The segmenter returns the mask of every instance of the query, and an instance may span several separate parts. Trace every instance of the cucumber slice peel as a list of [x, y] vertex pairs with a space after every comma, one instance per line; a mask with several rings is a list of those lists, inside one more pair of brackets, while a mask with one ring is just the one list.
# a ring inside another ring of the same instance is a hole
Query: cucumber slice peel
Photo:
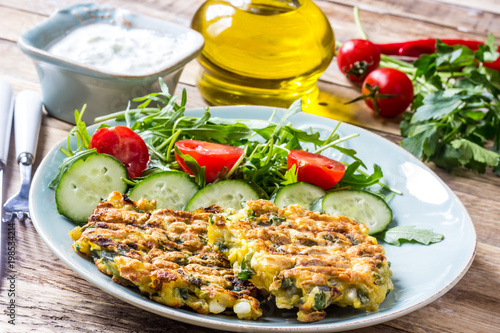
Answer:
[[341, 190], [327, 194], [322, 201], [322, 209], [326, 214], [337, 216], [342, 215], [364, 224], [368, 227], [370, 235], [375, 234], [384, 230], [389, 225], [393, 218], [393, 214], [391, 209], [385, 200], [377, 195], [367, 191], [361, 190]]
[[156, 206], [157, 209], [164, 209], [168, 208], [176, 210], [183, 210], [190, 199], [198, 192], [199, 188], [195, 181], [186, 173], [175, 171], [165, 171], [153, 174], [147, 177], [137, 185], [130, 191], [129, 196], [132, 200], [137, 201], [143, 198], [149, 201], [155, 199], [157, 203]]
[[248, 183], [242, 180], [225, 180], [206, 186], [196, 193], [186, 206], [186, 211], [191, 211], [200, 208], [205, 208], [215, 204], [225, 209], [240, 209], [243, 207], [243, 203], [248, 200], [259, 199], [259, 196], [256, 190]]
[[56, 206], [59, 213], [76, 222], [87, 222], [88, 218], [101, 200], [107, 198], [110, 193], [114, 191], [118, 191], [123, 194], [127, 188], [127, 184], [121, 180], [128, 178], [127, 171], [124, 165], [118, 159], [106, 154], [96, 154], [90, 156], [84, 160], [79, 160], [72, 165], [62, 176], [55, 193]]
[[315, 185], [308, 183], [302, 182], [298, 182], [286, 186], [279, 190], [274, 199], [274, 203], [279, 207], [283, 207], [291, 205], [298, 204], [303, 208], [307, 210], [311, 210], [315, 202], [319, 199], [323, 197], [326, 193], [323, 189]]

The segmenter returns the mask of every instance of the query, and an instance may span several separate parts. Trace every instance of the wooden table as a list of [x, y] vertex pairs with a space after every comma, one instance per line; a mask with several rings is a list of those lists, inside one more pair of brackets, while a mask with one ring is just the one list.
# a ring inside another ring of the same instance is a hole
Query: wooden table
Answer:
[[[59, 260], [46, 246], [29, 221], [16, 225], [16, 326], [8, 325], [5, 313], [8, 299], [5, 282], [0, 294], [0, 332], [106, 332], [214, 332], [207, 328], [192, 326], [155, 315], [134, 307], [102, 292], [82, 279]], [[430, 305], [401, 318], [359, 331], [368, 332], [500, 332], [500, 178], [490, 172], [480, 176], [463, 170], [448, 173], [431, 165], [429, 166], [445, 181], [464, 203], [474, 222], [478, 239], [477, 255], [469, 271], [453, 289]], [[315, 1], [329, 18], [339, 41], [358, 37], [352, 14], [353, 5], [360, 6], [362, 23], [374, 42], [389, 42], [431, 37], [484, 39], [491, 32], [500, 40], [500, 3], [496, 0], [469, 1], [461, 0], [418, 0], [408, 1], [386, 0]], [[47, 18], [55, 9], [77, 2], [69, 0], [50, 1], [4, 0], [0, 3], [0, 77], [9, 81], [17, 92], [23, 89], [41, 90], [33, 63], [18, 49], [16, 42], [22, 32]], [[345, 108], [342, 103], [356, 96], [357, 92], [332, 64], [320, 80], [322, 114], [367, 128], [397, 143], [401, 140], [399, 133], [399, 119], [389, 120], [378, 119], [361, 103]], [[130, 0], [114, 1], [117, 5], [142, 13], [187, 26], [202, 0], [151, 0], [139, 2]], [[37, 163], [61, 139], [65, 137], [71, 126], [44, 114], [37, 152]], [[186, 87], [188, 94], [188, 107], [199, 107], [207, 105], [194, 86], [198, 64], [194, 60], [185, 69], [176, 92]], [[4, 199], [13, 194], [19, 187], [18, 168], [15, 162], [14, 143], [12, 138], [5, 180]]]

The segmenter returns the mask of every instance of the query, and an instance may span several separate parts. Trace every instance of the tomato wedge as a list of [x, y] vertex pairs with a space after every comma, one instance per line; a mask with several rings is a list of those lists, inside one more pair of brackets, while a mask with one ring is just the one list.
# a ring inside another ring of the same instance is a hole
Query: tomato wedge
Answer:
[[[244, 150], [238, 147], [196, 140], [180, 140], [175, 143], [176, 146], [182, 154], [192, 156], [201, 167], [205, 166], [205, 178], [206, 182], [212, 182], [225, 168], [227, 173], [232, 168], [244, 152]], [[182, 157], [175, 153], [176, 159], [181, 169], [186, 173], [193, 174], [193, 173], [185, 163]]]
[[117, 126], [115, 127], [98, 129], [92, 136], [89, 148], [95, 148], [98, 153], [105, 153], [113, 156], [123, 163], [126, 167], [130, 178], [134, 178], [140, 176], [147, 166], [150, 159], [148, 149], [143, 139], [136, 133], [126, 126]]
[[297, 169], [297, 180], [300, 182], [307, 182], [318, 186], [326, 190], [330, 189], [342, 179], [346, 169], [345, 165], [329, 158], [321, 155], [300, 150], [291, 150], [287, 157], [287, 166], [289, 170], [295, 164]]

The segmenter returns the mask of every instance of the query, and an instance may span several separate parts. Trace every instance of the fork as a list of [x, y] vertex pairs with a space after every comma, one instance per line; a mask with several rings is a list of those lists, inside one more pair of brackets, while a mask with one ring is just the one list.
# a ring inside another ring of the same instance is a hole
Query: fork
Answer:
[[4, 206], [4, 221], [9, 221], [13, 219], [14, 215], [20, 220], [30, 218], [29, 209], [29, 193], [30, 189], [32, 165], [34, 161], [38, 136], [41, 124], [42, 108], [42, 103], [39, 94], [34, 91], [28, 90], [24, 90], [17, 95], [15, 103], [14, 116], [15, 146], [18, 164], [20, 169], [21, 183], [21, 187], [18, 193], [8, 199]]

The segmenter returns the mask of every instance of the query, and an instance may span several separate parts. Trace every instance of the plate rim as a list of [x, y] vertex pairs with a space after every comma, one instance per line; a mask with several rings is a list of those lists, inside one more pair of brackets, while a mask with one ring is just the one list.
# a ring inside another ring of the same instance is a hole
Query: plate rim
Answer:
[[[34, 207], [34, 198], [36, 191], [30, 191], [29, 198], [29, 206], [33, 225], [44, 242], [54, 254], [83, 279], [107, 293], [129, 304], [170, 319], [185, 322], [197, 326], [210, 325], [209, 328], [228, 330], [236, 332], [246, 331], [257, 332], [274, 332], [278, 331], [301, 332], [332, 332], [362, 328], [375, 325], [395, 319], [415, 311], [433, 302], [444, 295], [456, 285], [468, 271], [476, 255], [478, 243], [475, 227], [468, 211], [456, 194], [440, 177], [425, 164], [403, 148], [382, 136], [364, 128], [348, 123], [342, 122], [342, 126], [347, 126], [361, 132], [365, 135], [372, 135], [388, 142], [414, 162], [427, 171], [442, 184], [460, 206], [465, 218], [470, 222], [472, 228], [474, 245], [471, 253], [469, 253], [468, 260], [454, 279], [424, 299], [402, 309], [373, 317], [360, 317], [348, 322], [341, 321], [325, 324], [320, 322], [304, 324], [297, 321], [298, 325], [276, 326], [252, 325], [253, 321], [235, 322], [226, 322], [218, 320], [216, 316], [208, 315], [204, 316], [193, 312], [188, 314], [181, 311], [139, 296], [130, 298], [120, 289], [125, 287], [110, 281], [105, 286], [92, 279], [93, 274], [89, 274], [77, 263], [65, 257], [63, 253], [50, 240], [46, 230], [40, 225]], [[43, 175], [40, 170], [44, 170], [49, 162], [48, 156], [53, 154], [58, 147], [65, 145], [67, 138], [63, 138], [50, 149], [38, 166], [31, 184], [39, 183]], [[213, 106], [209, 107], [212, 116], [217, 117], [218, 110], [233, 109], [245, 110], [249, 108], [262, 110], [271, 116], [274, 110], [282, 108], [259, 106], [236, 105], [238, 106]], [[309, 113], [301, 112], [309, 117], [339, 122], [338, 120]], [[205, 108], [186, 109], [186, 113], [204, 112]], [[88, 127], [96, 128], [99, 124], [94, 124]], [[241, 119], [256, 119], [249, 116]]]

